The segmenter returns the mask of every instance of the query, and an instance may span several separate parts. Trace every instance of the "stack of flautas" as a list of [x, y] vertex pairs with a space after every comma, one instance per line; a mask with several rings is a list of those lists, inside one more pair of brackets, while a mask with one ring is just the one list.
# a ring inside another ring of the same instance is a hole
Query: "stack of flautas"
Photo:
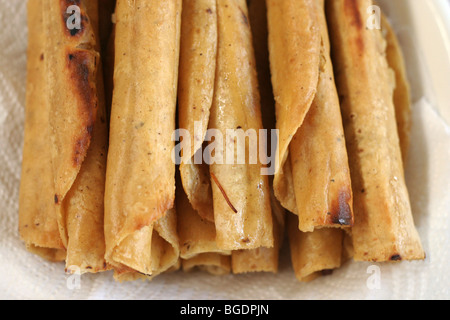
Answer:
[[[276, 107], [277, 127], [279, 131], [278, 170], [274, 180], [275, 194], [284, 207], [293, 214], [288, 215], [288, 230], [293, 268], [299, 281], [308, 281], [339, 267], [343, 261], [353, 256], [355, 260], [372, 261], [390, 261], [423, 259], [424, 255], [413, 221], [404, 177], [401, 149], [406, 153], [409, 127], [409, 100], [402, 58], [395, 37], [386, 20], [382, 26], [388, 31], [366, 28], [372, 2], [365, 0], [327, 0], [327, 13], [323, 0], [282, 1], [268, 0], [270, 59]], [[394, 81], [394, 73], [397, 74], [397, 87]], [[333, 46], [330, 50], [330, 35]]]
[[19, 212], [19, 231], [27, 249], [51, 261], [65, 261], [67, 272], [93, 273], [110, 270], [118, 281], [147, 279], [179, 269], [187, 273], [197, 268], [214, 275], [278, 271], [279, 254], [286, 231], [293, 268], [298, 280], [304, 282], [332, 272], [348, 260], [377, 262], [424, 259], [425, 255], [413, 220], [404, 174], [404, 163], [407, 159], [411, 113], [405, 64], [394, 32], [385, 16], [374, 17], [372, 0], [80, 0], [28, 0], [29, 39], [25, 130]]
[[[243, 0], [207, 0], [193, 1], [185, 0], [183, 4], [183, 13], [178, 102], [179, 106], [179, 127], [187, 133], [182, 138], [190, 141], [182, 150], [180, 169], [181, 183], [177, 205], [182, 264], [184, 270], [189, 270], [196, 266], [214, 273], [242, 273], [258, 271], [276, 272], [278, 265], [279, 234], [278, 221], [272, 214], [269, 180], [267, 176], [261, 175], [263, 164], [258, 160], [252, 164], [237, 162], [235, 151], [249, 154], [249, 143], [239, 140], [239, 133], [257, 132], [263, 128], [255, 58], [247, 3]], [[212, 147], [224, 150], [223, 154], [217, 150], [211, 158], [204, 157]], [[209, 129], [214, 130], [227, 141], [218, 140]], [[229, 138], [233, 146], [224, 146]], [[233, 137], [226, 136], [231, 131]]]

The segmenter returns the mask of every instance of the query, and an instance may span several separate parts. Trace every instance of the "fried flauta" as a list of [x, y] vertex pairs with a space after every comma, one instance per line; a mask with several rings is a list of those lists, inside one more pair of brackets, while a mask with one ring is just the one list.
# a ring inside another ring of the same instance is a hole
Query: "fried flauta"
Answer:
[[287, 221], [287, 227], [289, 239], [292, 265], [297, 279], [302, 282], [309, 282], [323, 275], [327, 275], [335, 269], [341, 267], [342, 246], [344, 231], [334, 228], [328, 228], [318, 229], [313, 232], [303, 232], [297, 229], [298, 221], [298, 217], [293, 214], [288, 214]]
[[[322, 0], [302, 1], [314, 13], [310, 13], [315, 19], [315, 27], [319, 32], [320, 45], [317, 53], [318, 65], [314, 68], [318, 70], [318, 80], [315, 84], [312, 103], [308, 106], [304, 105], [307, 110], [306, 116], [298, 120], [297, 124], [291, 130], [293, 137], [289, 144], [289, 162], [284, 167], [285, 186], [280, 187], [280, 180], [275, 177], [275, 190], [287, 190], [278, 194], [288, 210], [298, 214], [299, 218], [299, 229], [304, 232], [312, 232], [315, 228], [332, 227], [348, 227], [353, 224], [352, 201], [352, 193], [348, 161], [338, 95], [336, 90], [331, 59], [327, 24], [325, 19], [324, 4]], [[284, 120], [298, 108], [297, 101], [288, 96], [293, 93], [280, 91], [281, 83], [292, 81], [297, 82], [297, 77], [302, 75], [304, 71], [300, 70], [300, 75], [288, 75], [283, 79], [281, 75], [273, 78], [275, 93], [280, 92], [277, 101], [277, 118], [281, 138], [285, 134], [281, 133], [291, 127], [283, 126]], [[274, 38], [272, 59], [275, 63], [284, 50]], [[287, 7], [273, 7], [274, 11], [280, 10], [280, 14], [288, 14]], [[293, 29], [293, 33], [301, 34], [309, 29]], [[293, 64], [303, 62], [294, 56], [291, 60]], [[305, 48], [298, 48], [301, 57]], [[289, 42], [290, 46], [297, 47], [298, 44]], [[308, 71], [308, 66], [301, 66], [304, 70]], [[288, 25], [298, 28], [306, 26]], [[297, 38], [287, 38], [292, 42]], [[272, 25], [277, 26], [277, 22], [273, 21]], [[273, 33], [278, 30], [273, 26]], [[311, 70], [307, 75], [316, 72]], [[288, 196], [295, 199], [287, 200]], [[304, 99], [310, 93], [305, 93]], [[288, 29], [283, 33], [289, 33]]]
[[316, 7], [321, 37], [321, 42], [319, 72], [319, 80], [315, 97], [309, 111], [290, 144], [290, 157], [293, 179], [293, 183], [299, 218], [299, 229], [304, 232], [312, 232], [315, 228], [332, 227], [349, 227], [353, 225], [353, 200], [349, 167], [339, 100], [334, 79], [333, 66], [331, 61], [328, 31], [323, 0], [315, 0]]
[[412, 113], [410, 95], [410, 86], [407, 77], [403, 53], [396, 35], [387, 18], [382, 13], [381, 18], [381, 23], [382, 32], [387, 44], [386, 51], [386, 55], [389, 66], [395, 73], [395, 81], [396, 85], [394, 91], [394, 103], [401, 150], [402, 154], [403, 163], [406, 164], [408, 158], [412, 121]]
[[288, 1], [284, 0], [267, 0], [270, 64], [273, 88], [276, 104], [277, 129], [279, 129], [279, 144], [277, 150], [277, 172], [274, 178], [274, 188], [276, 196], [284, 207], [290, 211], [297, 212], [290, 165], [288, 160], [289, 148], [292, 139], [302, 124], [316, 93], [319, 74], [320, 50], [320, 32], [316, 15], [316, 8], [313, 0]]
[[[98, 10], [96, 1], [81, 1], [74, 7], [72, 1], [44, 1], [39, 9], [43, 14], [43, 27], [40, 31], [44, 37], [44, 51], [41, 57], [45, 64], [44, 72], [47, 89], [41, 92], [45, 97], [49, 107], [43, 115], [47, 120], [41, 124], [49, 127], [47, 149], [50, 149], [51, 160], [45, 164], [52, 167], [53, 191], [53, 209], [56, 213], [61, 242], [67, 250], [66, 269], [70, 272], [97, 272], [106, 270], [107, 266], [104, 259], [105, 247], [103, 224], [104, 207], [103, 203], [107, 145], [107, 133], [102, 78], [100, 66], [99, 47], [97, 40], [98, 34]], [[71, 25], [71, 16], [79, 14], [80, 25]]]
[[[254, 0], [248, 1], [249, 19], [252, 31], [252, 35], [258, 78], [259, 90], [261, 97], [261, 110], [264, 128], [269, 129], [275, 128], [275, 103], [272, 91], [269, 62], [268, 44], [267, 15], [266, 5], [265, 1]], [[276, 199], [272, 191], [271, 193], [271, 201], [273, 218], [274, 236], [274, 247], [268, 248], [263, 247], [254, 249], [233, 251], [232, 256], [232, 270], [234, 274], [254, 272], [271, 272], [275, 273], [278, 271], [279, 251], [283, 241], [284, 233], [284, 209]], [[270, 144], [272, 139], [268, 139], [268, 145], [267, 150], [271, 150]], [[269, 184], [272, 184], [272, 176], [269, 176]]]
[[408, 192], [405, 182], [404, 171], [397, 127], [393, 95], [395, 85], [394, 72], [389, 68], [386, 57], [386, 44], [380, 30], [367, 27], [366, 22], [369, 18], [367, 10], [374, 2], [366, 0], [327, 0], [327, 11], [332, 42], [332, 51], [335, 67], [336, 81], [340, 98], [351, 173], [354, 201], [355, 222], [352, 233], [355, 261], [394, 261], [424, 259], [424, 253], [420, 239], [414, 224]]
[[108, 156], [105, 202], [105, 218], [106, 260], [118, 270], [131, 269], [150, 276], [157, 272], [154, 266], [160, 264], [154, 258], [154, 250], [164, 250], [155, 248], [156, 241], [162, 241], [162, 236], [157, 233], [160, 218], [166, 219], [174, 205], [175, 191], [175, 164], [172, 158], [173, 147], [172, 134], [175, 129], [175, 123], [181, 15], [181, 0], [170, 0], [134, 1], [118, 0], [116, 8], [114, 84], [110, 129], [110, 144]]
[[21, 238], [31, 252], [38, 254], [51, 261], [63, 261], [66, 256], [66, 251], [60, 236], [54, 204], [54, 184], [51, 152], [49, 146], [50, 128], [47, 124], [50, 111], [50, 104], [46, 93], [48, 89], [46, 76], [45, 51], [45, 44], [46, 38], [43, 31], [44, 25], [42, 5], [44, 0], [29, 0], [28, 5], [28, 23], [29, 27], [28, 40], [28, 49], [25, 120], [23, 155], [21, 181], [19, 199], [19, 230]]
[[[104, 258], [105, 250], [104, 227], [104, 197], [108, 134], [108, 129], [106, 117], [102, 63], [98, 60], [96, 74], [97, 114], [92, 134], [91, 142], [85, 159], [81, 167], [77, 178], [68, 194], [69, 198], [62, 200], [70, 203], [66, 205], [68, 241], [66, 264], [68, 270], [73, 272], [72, 265], [81, 268], [81, 272], [94, 272], [103, 271], [108, 268]], [[98, 1], [88, 1], [85, 6], [96, 37], [95, 51], [100, 52], [98, 24], [99, 10]]]
[[[249, 158], [242, 163], [236, 159], [239, 151], [245, 155], [250, 153], [250, 144], [254, 147], [259, 145], [259, 130], [262, 126], [260, 103], [251, 33], [248, 18], [246, 0], [218, 0], [217, 4], [218, 18], [218, 48], [214, 95], [209, 127], [218, 130], [224, 138], [221, 142], [215, 140], [207, 147], [215, 146], [214, 158], [218, 161], [211, 160], [210, 171], [212, 182], [214, 213], [218, 247], [225, 250], [254, 249], [260, 247], [273, 247], [274, 243], [268, 177], [261, 174], [263, 165], [259, 159], [255, 159], [253, 164]], [[239, 132], [252, 136], [258, 140], [243, 137], [243, 139], [233, 138], [233, 134], [239, 135]], [[231, 159], [234, 164], [229, 162], [224, 158]], [[232, 157], [230, 151], [235, 151]]]
[[216, 0], [183, 0], [183, 6], [182, 21], [178, 96], [179, 114], [179, 126], [189, 132], [191, 146], [185, 149], [180, 167], [181, 176], [184, 189], [193, 207], [201, 217], [210, 221], [214, 221], [211, 184], [208, 166], [194, 159], [196, 152], [202, 152], [202, 144], [205, 139], [208, 126], [214, 90], [217, 50], [217, 17]]

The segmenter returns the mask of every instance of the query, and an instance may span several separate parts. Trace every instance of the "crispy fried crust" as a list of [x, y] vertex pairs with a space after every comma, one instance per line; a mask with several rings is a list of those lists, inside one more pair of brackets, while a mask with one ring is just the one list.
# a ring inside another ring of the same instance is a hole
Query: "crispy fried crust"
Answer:
[[291, 211], [297, 211], [293, 195], [292, 183], [289, 179], [290, 164], [287, 162], [290, 142], [302, 124], [316, 93], [319, 74], [320, 50], [320, 31], [316, 14], [315, 4], [313, 0], [289, 1], [267, 0], [270, 62], [273, 88], [276, 104], [277, 129], [279, 129], [279, 143], [277, 155], [277, 172], [274, 179], [275, 194], [284, 207]]
[[304, 232], [311, 232], [316, 228], [330, 227], [347, 228], [353, 226], [353, 199], [347, 153], [338, 95], [336, 89], [331, 59], [328, 32], [324, 9], [324, 1], [318, 0], [316, 4], [316, 14], [320, 30], [321, 42], [319, 73], [319, 80], [315, 97], [302, 125], [296, 133], [290, 145], [290, 156], [293, 184], [299, 219], [299, 229]]
[[[224, 138], [228, 129], [242, 129], [245, 133], [249, 128], [257, 131], [262, 128], [261, 114], [254, 57], [246, 3], [244, 0], [233, 1], [229, 0], [219, 0], [217, 4], [218, 12], [218, 53], [215, 83], [215, 93], [211, 110], [210, 127], [221, 131]], [[214, 216], [217, 235], [217, 245], [224, 250], [252, 249], [263, 246], [268, 247], [273, 247], [273, 227], [271, 214], [269, 186], [267, 177], [261, 175], [261, 164], [258, 160], [256, 164], [211, 164], [210, 169], [211, 176], [214, 177], [213, 190]], [[249, 150], [247, 142], [245, 150]]]
[[[184, 0], [183, 4], [179, 83], [178, 97], [179, 109], [179, 120], [180, 128], [187, 130], [190, 134], [192, 147], [184, 150], [183, 159], [180, 169], [183, 186], [192, 206], [202, 218], [213, 222], [214, 218], [211, 187], [208, 166], [194, 163], [193, 155], [202, 148], [202, 144], [205, 139], [208, 126], [213, 96], [217, 54], [217, 15], [216, 0], [204, 0], [194, 1]], [[200, 124], [196, 131], [195, 123]]]
[[47, 259], [61, 261], [65, 259], [65, 249], [60, 236], [54, 204], [54, 184], [51, 153], [48, 144], [50, 133], [50, 128], [47, 124], [50, 110], [50, 105], [47, 94], [46, 66], [45, 59], [50, 58], [45, 53], [45, 44], [46, 38], [43, 32], [44, 22], [42, 6], [44, 0], [29, 0], [28, 5], [28, 18], [29, 32], [26, 95], [26, 106], [22, 170], [19, 200], [19, 232], [22, 239], [26, 244], [29, 250], [42, 256]]
[[341, 266], [342, 246], [344, 231], [339, 229], [327, 228], [315, 230], [314, 232], [302, 232], [297, 228], [298, 222], [298, 217], [292, 214], [288, 214], [287, 225], [290, 246], [291, 258], [294, 271], [297, 279], [302, 282], [308, 282], [313, 280], [322, 275], [326, 275]]
[[354, 198], [355, 223], [352, 232], [354, 251], [354, 259], [358, 261], [393, 261], [423, 259], [425, 255], [417, 232], [414, 225], [408, 193], [405, 183], [403, 166], [398, 134], [393, 100], [394, 76], [386, 60], [385, 42], [379, 30], [366, 28], [365, 22], [368, 18], [366, 11], [373, 1], [361, 0], [334, 0], [327, 2], [327, 12], [329, 20], [338, 91], [340, 96], [344, 127], [348, 150]]
[[171, 135], [175, 128], [176, 96], [177, 90], [181, 8], [181, 0], [164, 1], [160, 0], [130, 2], [123, 0], [117, 2], [116, 13], [114, 87], [113, 102], [111, 114], [110, 137], [106, 186], [105, 211], [106, 260], [119, 269], [129, 267], [146, 275], [155, 274], [152, 254], [143, 255], [135, 251], [137, 243], [151, 243], [155, 234], [152, 230], [155, 223], [165, 216], [174, 205], [175, 191], [175, 165], [172, 159], [172, 150], [174, 146]]

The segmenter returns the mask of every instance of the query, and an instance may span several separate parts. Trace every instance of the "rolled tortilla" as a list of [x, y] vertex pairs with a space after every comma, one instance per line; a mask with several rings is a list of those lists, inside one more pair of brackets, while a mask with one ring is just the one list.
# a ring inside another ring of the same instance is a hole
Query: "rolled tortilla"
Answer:
[[[42, 6], [46, 41], [44, 57], [46, 65], [46, 79], [48, 87], [53, 89], [47, 91], [50, 108], [47, 115], [49, 123], [54, 184], [54, 202], [61, 239], [67, 251], [66, 268], [68, 272], [100, 272], [108, 268], [104, 259], [105, 245], [103, 226], [104, 205], [103, 201], [105, 180], [107, 145], [107, 129], [104, 100], [104, 92], [99, 52], [100, 48], [98, 41], [98, 3], [94, 1], [82, 1], [75, 4], [78, 10], [72, 9], [73, 1], [46, 1]], [[70, 26], [70, 20], [72, 15], [80, 13], [80, 26]]]
[[178, 98], [179, 110], [179, 126], [189, 132], [191, 146], [184, 150], [183, 159], [180, 169], [183, 187], [193, 207], [202, 218], [213, 222], [214, 218], [211, 186], [208, 166], [202, 162], [194, 161], [194, 155], [198, 152], [202, 153], [202, 145], [205, 139], [208, 126], [213, 96], [217, 53], [217, 17], [216, 0], [200, 0], [196, 1], [184, 0], [183, 4], [180, 58]]
[[[251, 133], [252, 129], [259, 143], [258, 130], [262, 128], [261, 112], [255, 67], [255, 61], [251, 38], [246, 1], [242, 0], [219, 0], [217, 4], [218, 18], [218, 50], [215, 83], [215, 89], [209, 127], [218, 130], [224, 138], [222, 150], [226, 150], [227, 132], [238, 133]], [[210, 166], [210, 171], [212, 183], [214, 214], [217, 236], [217, 245], [224, 250], [254, 249], [260, 247], [274, 247], [273, 228], [271, 213], [269, 187], [267, 176], [261, 175], [262, 164], [258, 158], [253, 165], [247, 159], [245, 164], [240, 164], [236, 161], [237, 151], [233, 158], [236, 164], [222, 164], [214, 162]], [[238, 139], [228, 141], [229, 150], [236, 150], [236, 145], [243, 150], [245, 142], [245, 155], [249, 152], [251, 142], [246, 142], [244, 137], [239, 145]], [[215, 156], [221, 161], [220, 156], [225, 161], [225, 154], [216, 149]], [[219, 146], [221, 142], [214, 141], [208, 147], [214, 144]]]
[[47, 93], [48, 88], [46, 76], [45, 49], [45, 37], [42, 5], [44, 0], [29, 0], [27, 10], [29, 31], [28, 33], [26, 103], [23, 155], [21, 181], [19, 197], [19, 234], [29, 250], [51, 261], [63, 261], [66, 256], [66, 251], [60, 236], [54, 204], [54, 184], [51, 153], [48, 143], [50, 135], [50, 128], [47, 124], [50, 111], [50, 105]]
[[[269, 61], [267, 19], [267, 13], [265, 1], [252, 0], [254, 1], [247, 1], [248, 5], [249, 17], [252, 32], [252, 36], [258, 79], [259, 90], [261, 97], [261, 111], [263, 122], [264, 129], [274, 129], [276, 124], [275, 113], [275, 104], [271, 82]], [[232, 270], [234, 274], [257, 272], [270, 272], [275, 273], [278, 271], [279, 251], [283, 242], [284, 232], [284, 209], [277, 200], [271, 191], [271, 203], [273, 219], [274, 235], [274, 247], [270, 248], [261, 247], [254, 249], [233, 251], [232, 256]], [[272, 150], [271, 145], [272, 139], [268, 138], [267, 150]], [[269, 184], [272, 192], [273, 176], [269, 176]], [[268, 131], [269, 136], [273, 133]]]
[[328, 31], [323, 0], [315, 0], [318, 23], [320, 29], [321, 41], [319, 72], [319, 80], [315, 97], [309, 111], [290, 144], [290, 157], [293, 179], [292, 177], [299, 218], [299, 229], [304, 232], [313, 232], [316, 228], [331, 227], [345, 228], [353, 226], [353, 200], [349, 167], [339, 100], [334, 79], [333, 66], [331, 61]]
[[297, 228], [298, 222], [298, 217], [293, 214], [288, 214], [287, 221], [292, 265], [297, 279], [302, 282], [309, 282], [323, 275], [327, 275], [335, 269], [341, 267], [342, 245], [344, 233], [341, 229], [329, 228], [318, 229], [313, 232], [302, 232]]
[[423, 259], [425, 255], [413, 220], [409, 198], [405, 180], [393, 99], [394, 83], [394, 75], [387, 62], [386, 55], [386, 44], [379, 29], [366, 28], [367, 10], [374, 2], [366, 0], [333, 0], [327, 2], [327, 12], [329, 20], [338, 91], [340, 96], [344, 127], [350, 164], [354, 201], [355, 222], [352, 232], [355, 261], [394, 261]]
[[[168, 238], [175, 238], [176, 224], [174, 233], [167, 228], [167, 238], [158, 231], [159, 219], [169, 219], [170, 211], [174, 206], [175, 190], [175, 164], [172, 160], [173, 147], [172, 133], [175, 129], [175, 123], [181, 14], [181, 0], [170, 0], [134, 1], [118, 0], [116, 8], [114, 86], [110, 130], [110, 146], [108, 156], [105, 203], [106, 260], [119, 271], [129, 269], [150, 276], [159, 272], [155, 265], [161, 265], [154, 257], [154, 250], [163, 250], [154, 247], [155, 241], [165, 240], [176, 250], [175, 242]], [[179, 259], [169, 259], [175, 264]]]
[[279, 144], [277, 150], [277, 161], [276, 165], [277, 171], [274, 178], [274, 188], [276, 196], [284, 207], [292, 212], [297, 212], [290, 162], [288, 161], [289, 147], [292, 139], [302, 124], [316, 94], [319, 75], [320, 49], [320, 33], [314, 0], [305, 0], [293, 1], [267, 0], [270, 64], [273, 88], [276, 104], [277, 129], [279, 130]]
[[387, 43], [386, 52], [386, 57], [390, 68], [394, 71], [395, 75], [394, 103], [401, 150], [402, 154], [403, 164], [407, 162], [409, 150], [412, 121], [412, 114], [410, 94], [410, 86], [407, 77], [403, 53], [396, 35], [387, 18], [382, 13], [381, 18], [381, 23], [382, 33]]
[[[319, 33], [320, 44], [316, 59], [320, 59], [315, 67], [318, 71], [318, 81], [313, 91], [313, 102], [302, 107], [307, 108], [305, 117], [297, 119], [297, 122], [293, 128], [282, 125], [289, 114], [295, 113], [298, 106], [297, 101], [291, 98], [292, 92], [285, 92], [279, 89], [284, 82], [298, 82], [298, 74], [289, 74], [284, 78], [279, 75], [273, 78], [273, 86], [280, 91], [280, 96], [277, 102], [277, 118], [281, 138], [285, 135], [281, 132], [290, 129], [294, 136], [289, 143], [289, 162], [284, 165], [283, 179], [275, 178], [274, 186], [279, 198], [289, 211], [299, 214], [299, 229], [304, 232], [312, 232], [315, 228], [332, 227], [348, 227], [353, 224], [352, 195], [350, 176], [345, 140], [338, 96], [336, 90], [330, 53], [328, 31], [324, 9], [324, 1], [316, 0], [311, 2], [301, 1], [315, 19], [314, 24]], [[276, 68], [280, 54], [284, 54], [284, 44], [280, 43], [273, 39], [271, 60]], [[272, 7], [274, 19], [279, 15], [287, 15], [289, 7], [283, 7]], [[305, 26], [293, 25], [288, 25], [291, 29], [285, 29], [283, 33], [288, 33], [292, 28], [294, 34], [301, 34], [309, 29], [296, 29]], [[291, 47], [297, 47], [299, 56], [306, 55], [305, 48], [299, 47], [297, 43], [288, 42]], [[294, 55], [291, 59], [293, 64], [303, 62]], [[275, 33], [280, 22], [273, 21], [272, 28]], [[303, 66], [306, 71], [306, 75], [316, 73]], [[297, 38], [291, 37], [288, 41], [297, 41]], [[279, 185], [284, 180], [284, 186]]]

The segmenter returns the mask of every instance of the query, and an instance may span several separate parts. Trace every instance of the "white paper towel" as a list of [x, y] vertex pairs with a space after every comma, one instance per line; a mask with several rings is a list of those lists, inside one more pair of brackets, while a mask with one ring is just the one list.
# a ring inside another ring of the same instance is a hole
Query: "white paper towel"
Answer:
[[[18, 235], [18, 196], [20, 175], [24, 117], [27, 33], [25, 0], [0, 0], [0, 39], [2, 46], [0, 53], [0, 236], [0, 299], [7, 299], [446, 299], [450, 298], [449, 254], [450, 232], [450, 128], [430, 103], [433, 99], [426, 93], [426, 76], [415, 77], [412, 82], [414, 90], [414, 120], [410, 161], [407, 166], [407, 181], [410, 192], [415, 221], [427, 255], [426, 262], [403, 262], [398, 264], [348, 263], [332, 275], [307, 284], [298, 283], [294, 277], [287, 248], [283, 248], [279, 275], [257, 274], [217, 277], [201, 273], [184, 274], [180, 272], [162, 275], [150, 282], [115, 283], [110, 272], [98, 275], [85, 275], [78, 279], [64, 274], [64, 265], [49, 263], [34, 255], [27, 252]], [[407, 57], [409, 74], [424, 67], [413, 64], [421, 60], [410, 34], [406, 33], [401, 42], [409, 44]]]

